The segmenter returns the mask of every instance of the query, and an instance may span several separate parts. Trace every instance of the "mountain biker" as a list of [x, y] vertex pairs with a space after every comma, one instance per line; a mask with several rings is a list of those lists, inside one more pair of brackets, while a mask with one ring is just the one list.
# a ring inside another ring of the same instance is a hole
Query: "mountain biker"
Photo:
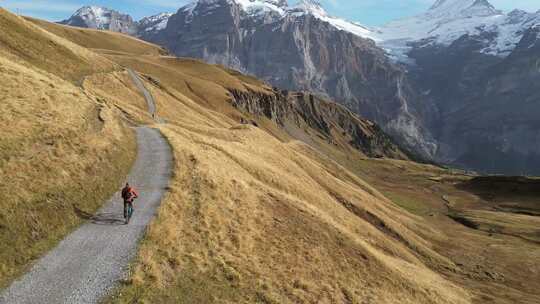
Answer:
[[130, 183], [126, 183], [125, 187], [122, 189], [122, 193], [121, 193], [124, 203], [124, 217], [127, 221], [128, 213], [127, 215], [128, 210], [128, 206], [129, 206], [133, 209], [133, 202], [137, 197], [138, 199], [138, 195], [134, 188], [133, 188], [128, 184]]

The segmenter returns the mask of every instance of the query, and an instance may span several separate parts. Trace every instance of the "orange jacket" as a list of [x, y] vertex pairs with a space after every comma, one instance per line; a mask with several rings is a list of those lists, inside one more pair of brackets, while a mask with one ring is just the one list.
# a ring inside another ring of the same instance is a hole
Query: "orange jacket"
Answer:
[[138, 197], [138, 195], [134, 188], [130, 187], [124, 187], [122, 191], [122, 198], [126, 201], [131, 201], [134, 199]]

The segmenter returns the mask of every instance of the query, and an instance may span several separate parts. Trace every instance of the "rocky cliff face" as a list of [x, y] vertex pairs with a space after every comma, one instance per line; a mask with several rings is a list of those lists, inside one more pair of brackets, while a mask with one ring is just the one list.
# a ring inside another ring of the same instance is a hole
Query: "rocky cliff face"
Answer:
[[[437, 109], [441, 116], [441, 120], [428, 126], [438, 141], [439, 149], [436, 155], [436, 160], [484, 172], [514, 174], [540, 174], [540, 139], [538, 135], [539, 128], [537, 116], [540, 112], [539, 75], [538, 60], [540, 53], [538, 38], [538, 27], [532, 22], [538, 15], [515, 11], [507, 15], [495, 15], [494, 18], [508, 18], [507, 26], [519, 26], [523, 32], [509, 32], [497, 27], [497, 32], [488, 29], [463, 35], [447, 45], [442, 43], [409, 42], [410, 50], [407, 55], [415, 63], [407, 67], [415, 86], [426, 92], [426, 96]], [[492, 52], [498, 48], [489, 47], [499, 40], [510, 39], [505, 34], [515, 39], [515, 34], [520, 39], [514, 43], [505, 45], [505, 51]]]
[[[540, 174], [540, 126], [538, 116], [540, 112], [540, 54], [539, 27], [533, 27], [528, 30], [516, 48], [510, 55], [494, 66], [490, 66], [482, 79], [481, 91], [483, 95], [476, 99], [470, 109], [478, 114], [476, 123], [471, 121], [468, 125], [473, 129], [479, 130], [474, 138], [476, 145], [472, 146], [481, 153], [472, 150], [458, 160], [468, 166], [478, 167], [490, 172], [520, 174]], [[486, 145], [480, 146], [483, 141]]]
[[70, 18], [59, 22], [62, 24], [80, 27], [114, 31], [132, 35], [136, 34], [138, 30], [136, 22], [129, 15], [120, 13], [114, 10], [96, 6], [86, 6], [76, 11]]
[[[355, 112], [378, 123], [403, 144], [416, 150], [428, 158], [434, 154], [437, 147], [423, 123], [431, 118], [432, 107], [422, 103], [422, 97], [411, 88], [404, 70], [390, 61], [383, 50], [372, 41], [336, 27], [337, 21], [327, 16], [320, 6], [312, 1], [304, 1], [298, 6], [288, 7], [285, 1], [262, 0], [249, 2], [251, 6], [232, 0], [200, 0], [181, 9], [169, 19], [167, 28], [151, 37], [147, 37], [150, 41], [166, 46], [170, 51], [179, 56], [201, 58], [208, 62], [222, 64], [256, 76], [280, 88], [311, 91], [333, 99]], [[359, 26], [348, 24], [356, 31], [363, 30]]]
[[303, 130], [307, 126], [319, 132], [322, 137], [329, 143], [337, 145], [343, 143], [360, 151], [370, 157], [385, 157], [397, 159], [408, 159], [408, 157], [379, 126], [372, 122], [361, 118], [345, 108], [335, 103], [326, 101], [310, 93], [282, 91], [275, 89], [273, 93], [259, 93], [250, 91], [244, 92], [231, 90], [233, 106], [244, 112], [270, 119], [280, 126], [293, 137], [303, 141], [304, 136], [299, 136], [299, 130]]

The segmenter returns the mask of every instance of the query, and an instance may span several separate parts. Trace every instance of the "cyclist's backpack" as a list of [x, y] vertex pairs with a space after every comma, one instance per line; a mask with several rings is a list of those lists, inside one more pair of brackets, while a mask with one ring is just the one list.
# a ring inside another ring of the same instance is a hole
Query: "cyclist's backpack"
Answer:
[[129, 200], [131, 198], [132, 194], [131, 189], [129, 188], [124, 188], [122, 191], [122, 198], [125, 200]]

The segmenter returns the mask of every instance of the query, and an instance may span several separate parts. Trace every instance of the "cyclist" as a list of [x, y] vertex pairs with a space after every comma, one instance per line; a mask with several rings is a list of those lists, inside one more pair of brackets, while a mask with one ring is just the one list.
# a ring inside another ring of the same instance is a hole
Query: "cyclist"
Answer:
[[133, 202], [137, 197], [138, 199], [138, 195], [134, 188], [133, 188], [128, 184], [130, 183], [126, 183], [125, 187], [122, 190], [122, 196], [124, 203], [124, 217], [126, 220], [126, 224], [129, 219], [128, 218], [128, 207], [132, 208], [131, 209], [131, 213], [133, 210]]

